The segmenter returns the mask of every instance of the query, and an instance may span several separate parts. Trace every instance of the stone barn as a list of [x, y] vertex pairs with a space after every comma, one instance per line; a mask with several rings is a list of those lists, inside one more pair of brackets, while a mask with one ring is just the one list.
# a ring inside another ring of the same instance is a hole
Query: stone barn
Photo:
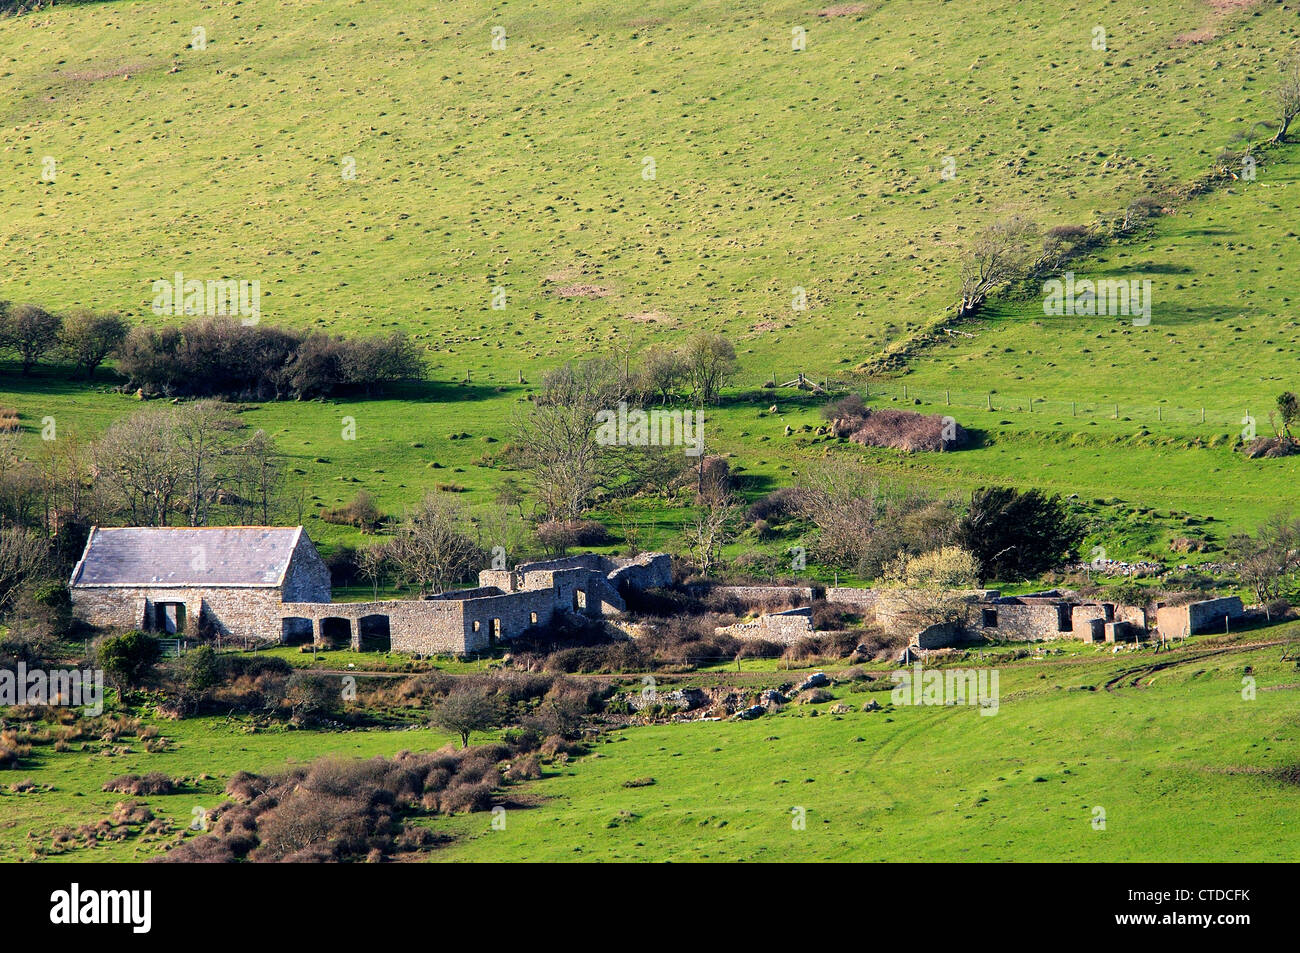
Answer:
[[329, 603], [331, 596], [330, 572], [301, 527], [152, 527], [92, 528], [84, 553], [71, 575], [70, 590], [75, 615], [94, 625], [171, 634], [192, 633], [202, 621], [226, 637], [266, 640], [281, 633], [284, 603]]
[[106, 628], [141, 629], [167, 634], [193, 632], [200, 620], [227, 637], [270, 643], [322, 645], [426, 654], [466, 654], [489, 649], [550, 622], [559, 613], [575, 613], [598, 619], [625, 610], [624, 594], [672, 583], [671, 556], [651, 553], [625, 558], [587, 554], [480, 573], [480, 586], [412, 599], [332, 603], [329, 571], [302, 528], [253, 527], [163, 528], [95, 528], [70, 583], [74, 613], [88, 623]]

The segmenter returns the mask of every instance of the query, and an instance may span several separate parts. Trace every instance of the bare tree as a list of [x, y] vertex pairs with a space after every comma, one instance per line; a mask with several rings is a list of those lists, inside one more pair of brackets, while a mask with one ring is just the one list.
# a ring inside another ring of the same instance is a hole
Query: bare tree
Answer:
[[691, 389], [693, 401], [700, 404], [717, 402], [722, 388], [733, 378], [737, 368], [737, 357], [733, 346], [725, 337], [713, 333], [703, 332], [692, 337], [686, 344], [681, 353], [681, 359], [684, 369], [684, 377]]
[[361, 549], [358, 553], [358, 573], [361, 577], [369, 580], [372, 585], [373, 596], [377, 600], [379, 596], [379, 590], [384, 573], [388, 565], [387, 547], [375, 545]]
[[91, 447], [79, 439], [75, 433], [66, 430], [59, 432], [57, 439], [41, 441], [34, 454], [33, 469], [39, 489], [43, 514], [41, 526], [50, 538], [56, 558], [75, 560], [85, 542], [83, 532], [91, 525], [99, 521], [101, 492], [91, 479]]
[[34, 519], [41, 503], [40, 480], [37, 469], [30, 462], [19, 455], [19, 434], [15, 432], [0, 433], [0, 521], [8, 521], [20, 524], [28, 524]]
[[207, 526], [210, 508], [216, 497], [230, 445], [230, 433], [236, 425], [229, 409], [218, 401], [200, 400], [183, 406], [176, 412], [174, 428], [176, 451], [185, 466], [188, 522], [192, 526]]
[[[504, 508], [489, 508], [474, 518], [479, 550], [489, 554], [492, 560], [492, 568], [507, 568], [521, 561], [532, 533], [530, 527], [523, 518]], [[504, 565], [497, 564], [504, 561]]]
[[384, 546], [385, 554], [400, 579], [422, 591], [442, 591], [462, 579], [477, 566], [482, 564], [482, 551], [463, 529], [467, 522], [459, 505], [444, 495], [428, 493], [417, 507], [408, 513], [398, 528], [396, 536]]
[[817, 549], [825, 562], [856, 569], [865, 564], [868, 541], [885, 514], [885, 495], [878, 480], [870, 472], [848, 461], [828, 460], [825, 464], [801, 470], [798, 497], [800, 512], [812, 522], [818, 531]]
[[1275, 515], [1260, 526], [1254, 536], [1240, 534], [1229, 538], [1227, 549], [1236, 566], [1242, 582], [1250, 588], [1258, 602], [1265, 606], [1266, 612], [1271, 601], [1280, 597], [1294, 585], [1296, 573], [1300, 570], [1300, 519], [1289, 519], [1281, 515]]
[[958, 317], [965, 317], [978, 311], [983, 305], [992, 291], [1027, 274], [1033, 261], [1036, 226], [1019, 216], [993, 224], [978, 234], [968, 250], [962, 264], [961, 299], [958, 308]]
[[179, 500], [184, 499], [187, 474], [187, 464], [177, 453], [177, 431], [175, 414], [165, 410], [147, 409], [110, 426], [94, 447], [92, 453], [92, 475], [106, 490], [113, 504], [134, 525], [165, 526]]
[[611, 449], [597, 442], [600, 412], [615, 412], [627, 395], [618, 366], [608, 359], [594, 359], [577, 365], [567, 364], [548, 375], [529, 412], [516, 420], [514, 428], [518, 463], [528, 475], [539, 496], [546, 518], [563, 520], [576, 519], [584, 512], [596, 490], [613, 476]]
[[256, 521], [263, 525], [271, 525], [286, 507], [285, 492], [286, 479], [283, 453], [276, 446], [271, 437], [260, 429], [236, 450], [235, 479], [240, 504], [250, 516], [249, 522]]
[[19, 591], [28, 581], [40, 578], [52, 569], [47, 541], [36, 533], [18, 526], [0, 527], [0, 613], [4, 612], [13, 605]]
[[710, 468], [702, 490], [697, 499], [694, 515], [685, 528], [688, 546], [703, 574], [708, 575], [716, 564], [721, 561], [722, 547], [734, 536], [734, 530], [739, 514], [739, 507], [731, 488], [729, 474], [724, 466]]
[[1274, 91], [1279, 111], [1279, 127], [1272, 140], [1275, 144], [1284, 142], [1291, 124], [1300, 113], [1300, 53], [1291, 57], [1280, 65], [1282, 75], [1278, 84]]
[[663, 347], [652, 347], [643, 357], [641, 366], [636, 376], [636, 389], [643, 402], [657, 397], [661, 404], [666, 404], [686, 377], [686, 369], [683, 357], [678, 351]]

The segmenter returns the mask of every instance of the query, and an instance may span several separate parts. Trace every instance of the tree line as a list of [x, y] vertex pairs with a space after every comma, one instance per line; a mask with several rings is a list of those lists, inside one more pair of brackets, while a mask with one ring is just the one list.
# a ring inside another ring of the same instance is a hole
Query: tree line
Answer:
[[92, 380], [99, 368], [112, 358], [125, 387], [150, 396], [212, 397], [227, 400], [309, 399], [347, 392], [373, 394], [389, 383], [425, 377], [424, 361], [417, 347], [402, 333], [345, 338], [317, 332], [304, 333], [262, 324], [246, 325], [232, 318], [212, 317], [193, 319], [180, 327], [133, 325], [119, 313], [76, 309], [63, 316], [37, 305], [0, 302], [0, 351], [11, 352], [26, 377], [41, 362], [57, 359], [71, 364], [74, 378]]

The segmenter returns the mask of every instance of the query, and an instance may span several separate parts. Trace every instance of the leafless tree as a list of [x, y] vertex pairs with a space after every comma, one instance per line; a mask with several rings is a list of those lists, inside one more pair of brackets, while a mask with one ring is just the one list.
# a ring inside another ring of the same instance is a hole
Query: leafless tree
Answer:
[[698, 495], [693, 517], [687, 522], [686, 531], [688, 547], [704, 575], [708, 575], [721, 559], [723, 547], [733, 536], [740, 509], [731, 487], [729, 475], [725, 467], [710, 468], [702, 492]]
[[618, 404], [627, 397], [619, 367], [609, 359], [594, 359], [578, 364], [567, 364], [548, 375], [529, 412], [516, 419], [514, 439], [519, 466], [528, 474], [548, 519], [575, 520], [584, 512], [595, 492], [613, 476], [612, 452], [596, 440], [600, 412], [617, 411]]
[[648, 350], [643, 357], [641, 366], [636, 376], [635, 386], [639, 396], [644, 402], [657, 398], [661, 404], [665, 404], [673, 395], [686, 377], [686, 369], [683, 357], [677, 350], [661, 346], [655, 346]]
[[19, 433], [0, 433], [0, 520], [22, 524], [29, 523], [40, 505], [40, 482], [36, 467], [19, 455]]
[[1151, 218], [1159, 213], [1164, 204], [1157, 196], [1140, 196], [1127, 204], [1120, 228], [1125, 232], [1129, 232], [1146, 222]]
[[798, 492], [799, 508], [802, 514], [811, 521], [818, 531], [817, 547], [823, 559], [831, 564], [857, 568], [864, 561], [866, 544], [885, 512], [885, 495], [877, 478], [864, 468], [843, 460], [827, 460], [824, 465], [802, 469], [800, 476]]
[[388, 565], [387, 547], [375, 545], [360, 549], [357, 556], [358, 574], [371, 582], [374, 598], [378, 599], [381, 582]]
[[1280, 597], [1294, 585], [1296, 575], [1300, 568], [1300, 520], [1276, 515], [1260, 526], [1254, 536], [1240, 534], [1229, 538], [1227, 549], [1236, 566], [1242, 582], [1250, 588], [1258, 602], [1265, 606], [1267, 614], [1269, 602]]
[[178, 439], [175, 414], [167, 410], [146, 409], [109, 427], [94, 447], [92, 454], [92, 472], [95, 479], [105, 488], [114, 504], [133, 525], [167, 526], [172, 511], [185, 496], [187, 465], [177, 452]]
[[[505, 508], [488, 508], [474, 518], [479, 549], [491, 556], [493, 568], [508, 568], [521, 561], [532, 533], [531, 528], [520, 516]], [[497, 566], [498, 557], [504, 559], [505, 566]]]
[[1276, 143], [1284, 142], [1291, 124], [1300, 113], [1300, 54], [1292, 56], [1281, 64], [1281, 77], [1275, 92], [1279, 113], [1279, 126], [1272, 141]]
[[680, 352], [685, 379], [690, 387], [693, 399], [697, 404], [712, 403], [718, 400], [721, 390], [731, 379], [737, 370], [737, 360], [734, 348], [725, 337], [713, 333], [703, 332], [692, 337]]
[[41, 441], [35, 451], [32, 465], [39, 487], [43, 516], [41, 527], [48, 536], [56, 558], [67, 561], [77, 558], [84, 543], [83, 533], [89, 526], [99, 522], [104, 510], [102, 504], [103, 492], [91, 479], [91, 446], [68, 429], [58, 432], [57, 439]]
[[877, 575], [886, 563], [902, 552], [913, 553], [934, 542], [943, 543], [949, 535], [934, 524], [943, 518], [943, 510], [921, 492], [903, 487], [885, 485], [875, 473], [851, 460], [831, 458], [812, 467], [802, 469], [797, 482], [797, 504], [800, 512], [817, 530], [812, 544], [820, 561], [867, 577]]
[[461, 580], [476, 567], [483, 565], [483, 554], [475, 542], [464, 531], [467, 522], [460, 506], [443, 494], [428, 493], [417, 507], [409, 512], [398, 527], [395, 537], [384, 546], [385, 554], [399, 578], [423, 592], [438, 592]]
[[46, 539], [34, 532], [19, 526], [0, 527], [0, 614], [11, 607], [23, 585], [30, 580], [38, 579], [51, 570], [50, 552]]
[[968, 250], [962, 263], [961, 299], [958, 308], [958, 317], [964, 317], [979, 311], [992, 291], [1027, 274], [1032, 264], [1035, 251], [1036, 227], [1030, 222], [1018, 216], [993, 224], [979, 233]]
[[181, 406], [175, 414], [174, 431], [176, 443], [175, 451], [184, 465], [188, 523], [192, 526], [203, 526], [208, 524], [210, 506], [215, 499], [230, 448], [230, 434], [236, 425], [228, 407], [214, 400], [201, 400]]
[[235, 483], [241, 507], [249, 514], [248, 522], [258, 522], [262, 525], [271, 525], [286, 508], [285, 490], [286, 480], [283, 454], [265, 431], [259, 429], [235, 451]]

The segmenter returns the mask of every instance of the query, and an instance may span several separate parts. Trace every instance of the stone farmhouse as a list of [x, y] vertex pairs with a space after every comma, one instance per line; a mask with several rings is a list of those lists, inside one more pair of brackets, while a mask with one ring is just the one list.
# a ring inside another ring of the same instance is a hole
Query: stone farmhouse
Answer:
[[588, 554], [480, 573], [480, 586], [417, 599], [332, 603], [329, 571], [302, 527], [95, 528], [69, 582], [76, 616], [96, 626], [143, 629], [167, 634], [193, 631], [201, 622], [227, 638], [290, 644], [310, 643], [422, 654], [466, 654], [483, 650], [551, 621], [557, 612], [575, 612], [595, 618], [625, 609], [624, 592], [671, 584], [671, 556], [651, 553], [628, 559]]

